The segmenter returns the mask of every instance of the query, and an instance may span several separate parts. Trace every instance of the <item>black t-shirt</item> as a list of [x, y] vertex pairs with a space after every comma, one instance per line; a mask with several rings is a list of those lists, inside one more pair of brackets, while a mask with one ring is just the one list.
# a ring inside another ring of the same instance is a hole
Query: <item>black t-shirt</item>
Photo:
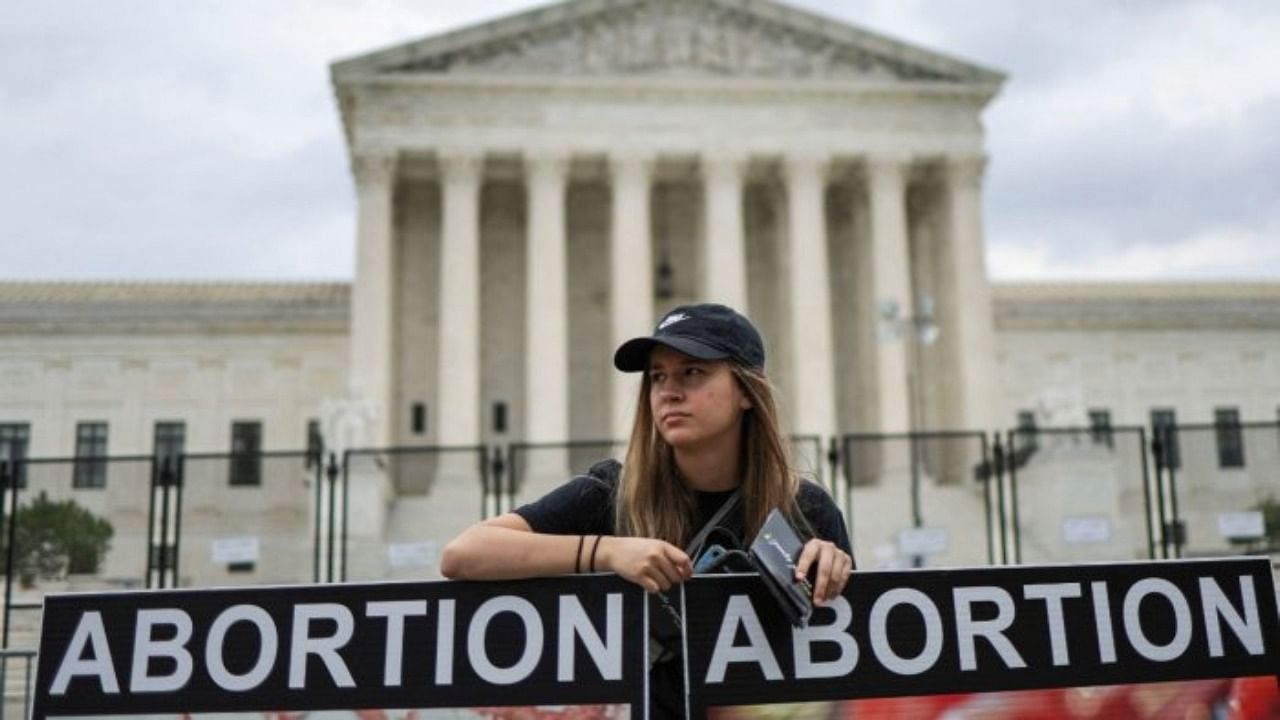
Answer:
[[[586, 474], [577, 476], [541, 498], [514, 510], [538, 533], [615, 535], [615, 495], [622, 466], [612, 459], [595, 464]], [[797, 503], [809, 527], [797, 529], [803, 538], [811, 535], [832, 542], [852, 556], [850, 544], [842, 514], [826, 491], [814, 483], [803, 481], [798, 486]], [[657, 663], [650, 672], [650, 717], [655, 719], [680, 718], [684, 713], [682, 663], [670, 661]], [[693, 527], [700, 531], [734, 491], [696, 493], [699, 515]], [[664, 629], [660, 621], [650, 631], [665, 645], [670, 645], [675, 626]], [[740, 513], [720, 525], [742, 528]], [[738, 538], [744, 546], [752, 538]]]
[[[513, 510], [528, 523], [534, 532], [549, 534], [588, 534], [615, 535], [614, 498], [621, 466], [617, 461], [609, 460], [595, 464], [586, 474], [577, 476], [541, 498]], [[852, 556], [850, 543], [842, 514], [828, 493], [817, 484], [801, 480], [797, 494], [797, 503], [814, 536], [832, 542]], [[701, 529], [733, 491], [696, 493], [700, 515], [693, 526], [695, 530]], [[806, 528], [797, 528], [802, 537], [809, 535]], [[745, 546], [752, 538], [741, 538]]]

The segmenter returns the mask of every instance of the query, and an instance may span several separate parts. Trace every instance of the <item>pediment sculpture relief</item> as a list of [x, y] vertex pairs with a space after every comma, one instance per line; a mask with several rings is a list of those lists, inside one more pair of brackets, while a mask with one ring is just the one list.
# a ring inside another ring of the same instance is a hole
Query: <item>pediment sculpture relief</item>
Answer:
[[451, 51], [434, 54], [401, 67], [397, 70], [457, 74], [625, 75], [668, 75], [818, 78], [946, 79], [935, 71], [857, 46], [712, 2], [691, 2], [687, 0], [649, 0], [613, 8], [569, 22], [540, 28]]

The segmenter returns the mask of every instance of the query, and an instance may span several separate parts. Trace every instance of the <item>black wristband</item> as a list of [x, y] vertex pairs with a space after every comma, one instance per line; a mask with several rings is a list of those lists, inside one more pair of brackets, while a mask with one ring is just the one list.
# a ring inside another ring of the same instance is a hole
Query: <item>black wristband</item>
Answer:
[[589, 572], [594, 573], [595, 571], [595, 565], [596, 555], [602, 536], [597, 534], [593, 545], [590, 557], [589, 568], [590, 568]]
[[574, 574], [579, 574], [581, 571], [580, 567], [581, 563], [581, 557], [585, 539], [585, 535], [580, 535], [575, 556], [575, 563]]

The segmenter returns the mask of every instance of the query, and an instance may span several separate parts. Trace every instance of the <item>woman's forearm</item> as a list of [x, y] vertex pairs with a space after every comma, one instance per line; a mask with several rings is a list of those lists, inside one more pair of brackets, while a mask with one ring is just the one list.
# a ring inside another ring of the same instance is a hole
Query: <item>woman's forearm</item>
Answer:
[[441, 561], [441, 572], [446, 578], [480, 580], [514, 579], [574, 573], [578, 550], [581, 546], [581, 560], [577, 569], [585, 573], [588, 569], [589, 555], [595, 536], [542, 534], [489, 523], [480, 523], [466, 530], [445, 547]]

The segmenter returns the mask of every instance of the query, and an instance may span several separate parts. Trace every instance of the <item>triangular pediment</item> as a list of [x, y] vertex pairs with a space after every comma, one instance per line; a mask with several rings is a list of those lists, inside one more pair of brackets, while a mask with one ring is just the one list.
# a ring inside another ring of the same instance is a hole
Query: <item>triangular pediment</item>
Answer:
[[999, 73], [768, 0], [574, 0], [383, 50], [334, 64], [335, 78], [388, 74], [475, 75], [607, 76], [618, 77], [673, 76], [735, 77], [769, 79], [886, 80], [997, 84], [1004, 79]]

